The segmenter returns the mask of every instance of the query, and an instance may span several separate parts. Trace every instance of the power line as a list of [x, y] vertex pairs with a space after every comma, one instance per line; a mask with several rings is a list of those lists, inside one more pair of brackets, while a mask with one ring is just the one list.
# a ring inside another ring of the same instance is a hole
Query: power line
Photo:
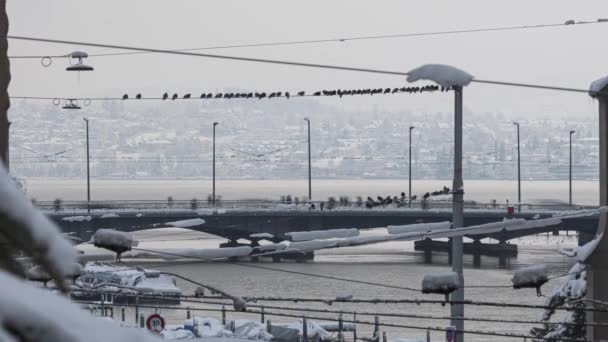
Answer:
[[[48, 43], [76, 45], [94, 47], [128, 50], [134, 51], [154, 53], [159, 53], [197, 57], [261, 63], [324, 69], [359, 72], [379, 74], [399, 76], [406, 76], [409, 74], [405, 72], [366, 68], [362, 68], [342, 66], [300, 62], [258, 58], [208, 54], [183, 51], [167, 50], [119, 45], [75, 41], [21, 36], [7, 35], [7, 39], [42, 42]], [[564, 91], [586, 93], [590, 92], [585, 89], [580, 89], [531, 84], [486, 80], [478, 80], [474, 79], [470, 82], [507, 86], [524, 87], [540, 89]]]
[[[573, 23], [540, 24], [532, 25], [508, 26], [499, 27], [454, 30], [425, 32], [385, 35], [365, 36], [355, 36], [339, 38], [320, 39], [257, 43], [249, 44], [223, 45], [190, 48], [167, 50], [169, 51], [182, 52], [206, 50], [228, 49], [258, 47], [323, 43], [340, 42], [370, 40], [432, 36], [473, 33], [531, 29], [556, 27], [576, 25], [595, 24], [599, 24], [605, 21], [581, 21]], [[114, 56], [133, 55], [155, 53], [155, 52], [140, 51], [138, 52], [125, 52], [89, 54], [88, 57], [99, 57]], [[16, 59], [24, 59], [52, 57], [54, 58], [69, 57], [65, 55], [57, 55], [53, 56], [45, 55], [20, 55], [15, 56], [9, 56], [9, 58]]]

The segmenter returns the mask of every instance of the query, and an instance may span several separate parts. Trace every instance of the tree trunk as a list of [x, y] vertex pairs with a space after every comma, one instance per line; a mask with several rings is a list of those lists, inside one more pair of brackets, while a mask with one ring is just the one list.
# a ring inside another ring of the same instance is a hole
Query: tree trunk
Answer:
[[9, 164], [9, 129], [10, 123], [8, 120], [8, 110], [10, 106], [10, 101], [8, 95], [8, 87], [11, 79], [10, 70], [10, 63], [7, 55], [8, 43], [8, 39], [7, 38], [9, 25], [8, 20], [8, 16], [6, 12], [6, 0], [0, 0], [0, 159], [8, 170]]

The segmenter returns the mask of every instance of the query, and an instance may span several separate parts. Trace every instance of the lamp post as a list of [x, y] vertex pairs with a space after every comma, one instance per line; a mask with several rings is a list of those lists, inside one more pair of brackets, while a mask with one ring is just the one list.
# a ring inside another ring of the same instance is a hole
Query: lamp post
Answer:
[[89, 119], [85, 118], [82, 119], [85, 121], [86, 133], [86, 158], [87, 168], [86, 166], [87, 172], [87, 211], [90, 215], [90, 202], [91, 198], [90, 193], [90, 160], [89, 139]]
[[308, 118], [304, 118], [304, 119], [307, 123], [307, 132], [308, 140], [307, 138], [308, 146], [308, 196], [310, 202], [312, 199], [311, 175], [311, 144], [310, 123], [310, 119]]
[[518, 185], [518, 212], [521, 212], [521, 174], [520, 153], [520, 125], [517, 121], [512, 123], [517, 127], [517, 163]]
[[415, 127], [410, 125], [409, 130], [409, 165], [408, 163], [409, 169], [408, 175], [409, 177], [409, 183], [408, 181], [409, 186], [408, 190], [409, 202], [409, 206], [411, 209], [412, 203], [412, 131]]
[[569, 133], [569, 206], [572, 207], [572, 136], [575, 132], [575, 130], [571, 130]]
[[216, 122], [213, 122], [213, 146], [212, 177], [212, 204], [214, 208], [216, 205], [216, 126], [220, 123]]

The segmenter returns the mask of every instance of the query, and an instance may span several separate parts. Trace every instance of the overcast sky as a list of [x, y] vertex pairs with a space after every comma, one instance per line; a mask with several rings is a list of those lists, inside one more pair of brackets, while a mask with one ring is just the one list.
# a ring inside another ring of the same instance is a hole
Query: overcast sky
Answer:
[[[438, 1], [284, 1], [115, 0], [93, 1], [59, 0], [8, 0], [10, 34], [167, 49], [393, 34], [504, 26], [561, 23], [567, 20], [590, 21], [608, 17], [608, 1], [602, 0]], [[534, 83], [587, 89], [592, 80], [608, 74], [608, 23], [602, 24], [426, 37], [421, 37], [206, 51], [212, 53], [402, 71], [407, 71], [424, 63], [443, 63], [457, 66], [482, 79]], [[9, 94], [22, 96], [118, 96], [124, 93], [144, 92], [144, 96], [159, 96], [166, 91], [198, 93], [232, 87], [255, 90], [308, 90], [338, 88], [359, 88], [403, 85], [406, 81], [402, 77], [166, 55], [150, 54], [146, 55], [89, 58], [87, 62], [95, 67], [95, 72], [77, 74], [64, 71], [67, 59], [55, 59], [51, 68], [42, 68], [37, 60], [11, 60], [12, 76]], [[587, 95], [473, 84], [466, 92], [465, 102], [468, 109], [478, 112], [501, 112], [521, 114], [594, 115], [596, 105]], [[372, 105], [394, 109], [432, 111], [452, 111], [451, 99], [446, 96], [389, 96], [360, 99], [328, 100], [333, 105], [346, 107]], [[64, 54], [77, 49], [93, 53], [108, 50], [10, 40], [9, 55], [45, 54]]]

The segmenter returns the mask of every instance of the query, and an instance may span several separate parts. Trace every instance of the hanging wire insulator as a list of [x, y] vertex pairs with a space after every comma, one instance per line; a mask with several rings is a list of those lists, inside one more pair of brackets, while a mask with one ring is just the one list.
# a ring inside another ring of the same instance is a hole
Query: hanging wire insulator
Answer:
[[47, 67], [51, 66], [52, 62], [52, 61], [51, 57], [46, 56], [41, 58], [41, 64], [43, 67]]
[[55, 98], [51, 101], [53, 101], [53, 105], [58, 106], [60, 104], [61, 100], [59, 98]]

